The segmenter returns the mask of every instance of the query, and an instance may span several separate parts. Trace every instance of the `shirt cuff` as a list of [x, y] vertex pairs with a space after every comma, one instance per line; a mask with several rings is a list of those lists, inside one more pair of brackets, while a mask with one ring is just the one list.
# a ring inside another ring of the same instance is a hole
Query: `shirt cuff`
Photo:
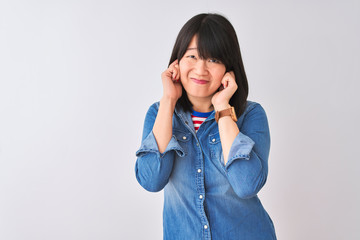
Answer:
[[167, 146], [167, 147], [163, 153], [159, 153], [158, 146], [152, 130], [147, 137], [143, 140], [139, 150], [136, 153], [136, 157], [139, 157], [148, 153], [155, 153], [160, 157], [162, 158], [166, 153], [173, 150], [177, 153], [179, 157], [181, 157], [185, 156], [185, 152], [182, 147], [181, 147], [173, 135], [170, 140], [170, 141]]
[[247, 136], [240, 132], [239, 133], [234, 140], [229, 152], [228, 158], [228, 162], [226, 163], [225, 168], [226, 169], [229, 167], [232, 162], [238, 159], [242, 159], [249, 160], [250, 158], [250, 154], [255, 143], [251, 138]]

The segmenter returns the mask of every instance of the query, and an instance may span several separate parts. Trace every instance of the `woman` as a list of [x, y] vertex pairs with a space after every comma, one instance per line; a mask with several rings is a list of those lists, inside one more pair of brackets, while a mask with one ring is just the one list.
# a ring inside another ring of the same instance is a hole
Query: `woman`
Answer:
[[147, 191], [155, 192], [164, 189], [164, 206], [163, 215], [164, 239], [255, 239], [276, 239], [273, 223], [256, 195], [266, 182], [268, 167], [268, 159], [270, 140], [267, 118], [262, 106], [254, 102], [247, 101], [248, 85], [243, 65], [236, 33], [230, 22], [219, 14], [200, 14], [190, 19], [180, 31], [174, 46], [169, 66], [162, 74], [163, 94], [161, 100], [150, 107], [146, 115], [141, 146], [137, 152], [136, 173], [137, 180]]

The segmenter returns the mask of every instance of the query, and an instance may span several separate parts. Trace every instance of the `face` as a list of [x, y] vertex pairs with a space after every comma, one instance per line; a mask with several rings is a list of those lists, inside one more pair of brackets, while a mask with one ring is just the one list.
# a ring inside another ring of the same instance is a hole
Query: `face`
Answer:
[[215, 59], [200, 59], [197, 48], [197, 38], [198, 37], [194, 36], [191, 41], [185, 54], [180, 60], [179, 65], [181, 82], [190, 100], [200, 98], [208, 98], [211, 102], [211, 97], [215, 94], [221, 85], [221, 81], [224, 76], [226, 69], [225, 65], [219, 61]]

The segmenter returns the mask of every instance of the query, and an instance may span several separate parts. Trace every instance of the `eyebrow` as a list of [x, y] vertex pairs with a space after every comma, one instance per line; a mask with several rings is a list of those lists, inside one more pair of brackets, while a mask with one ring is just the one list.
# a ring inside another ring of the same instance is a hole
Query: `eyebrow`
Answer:
[[186, 50], [196, 50], [198, 48], [189, 48]]

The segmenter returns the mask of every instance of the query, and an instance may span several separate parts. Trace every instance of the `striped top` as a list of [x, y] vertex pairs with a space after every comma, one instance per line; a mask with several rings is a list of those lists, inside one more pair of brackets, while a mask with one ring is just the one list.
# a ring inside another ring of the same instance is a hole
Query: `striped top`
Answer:
[[198, 112], [193, 110], [191, 115], [194, 127], [196, 132], [197, 132], [200, 126], [205, 120], [208, 116], [210, 116], [213, 111], [209, 112]]

